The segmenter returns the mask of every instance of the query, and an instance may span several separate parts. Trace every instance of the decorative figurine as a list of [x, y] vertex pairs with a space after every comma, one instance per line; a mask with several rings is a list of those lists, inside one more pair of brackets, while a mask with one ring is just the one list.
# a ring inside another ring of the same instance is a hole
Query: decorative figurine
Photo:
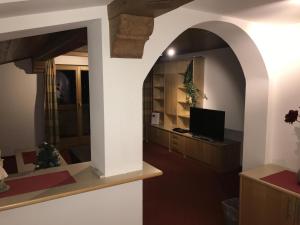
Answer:
[[4, 168], [3, 169], [3, 164], [4, 160], [1, 157], [1, 149], [0, 151], [0, 193], [9, 190], [9, 186], [4, 182], [4, 179], [8, 177], [8, 175]]
[[36, 170], [54, 167], [60, 166], [60, 159], [58, 150], [52, 145], [46, 142], [43, 142], [39, 147], [39, 149], [37, 153], [37, 160], [35, 164], [36, 165], [35, 168]]

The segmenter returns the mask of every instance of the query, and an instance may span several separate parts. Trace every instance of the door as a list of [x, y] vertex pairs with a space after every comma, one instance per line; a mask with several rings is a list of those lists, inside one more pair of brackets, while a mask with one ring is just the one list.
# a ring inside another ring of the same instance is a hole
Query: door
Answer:
[[56, 69], [56, 75], [57, 97], [58, 107], [59, 127], [60, 141], [58, 145], [60, 149], [67, 149], [73, 146], [86, 145], [90, 143], [90, 124], [89, 101], [89, 82], [88, 69], [87, 67], [75, 66], [58, 65]]

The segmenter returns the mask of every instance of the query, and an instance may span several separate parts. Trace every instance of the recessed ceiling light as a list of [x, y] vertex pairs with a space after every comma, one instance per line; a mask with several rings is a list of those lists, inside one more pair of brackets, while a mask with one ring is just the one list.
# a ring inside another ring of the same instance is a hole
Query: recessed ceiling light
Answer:
[[176, 52], [174, 48], [170, 48], [167, 50], [167, 54], [169, 57], [173, 57], [176, 53]]

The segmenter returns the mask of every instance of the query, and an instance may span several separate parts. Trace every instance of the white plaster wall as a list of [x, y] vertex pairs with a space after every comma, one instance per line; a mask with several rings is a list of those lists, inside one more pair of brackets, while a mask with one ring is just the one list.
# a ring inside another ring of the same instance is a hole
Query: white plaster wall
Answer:
[[207, 100], [204, 100], [204, 107], [207, 108], [225, 111], [225, 128], [228, 129], [240, 131], [243, 131], [244, 117], [245, 91], [245, 82], [244, 75], [239, 63], [234, 55], [230, 49], [222, 49], [218, 50], [208, 51], [203, 54], [205, 58], [204, 91], [208, 98]]
[[[41, 140], [43, 135], [39, 132], [41, 127], [36, 127], [36, 123], [41, 120], [40, 115], [37, 115], [36, 111], [37, 79], [37, 74], [28, 74], [13, 63], [0, 65], [0, 91], [1, 89], [0, 100], [1, 104], [0, 111], [0, 149], [2, 149], [4, 155], [13, 155], [16, 149], [21, 149], [32, 148]], [[18, 63], [30, 69], [31, 69], [31, 64], [29, 60], [26, 60]], [[36, 134], [36, 131], [41, 134]], [[37, 135], [39, 136], [37, 141]]]
[[208, 99], [204, 101], [203, 107], [206, 108], [225, 111], [225, 128], [230, 130], [243, 131], [244, 119], [245, 91], [245, 80], [243, 72], [240, 65], [233, 52], [228, 48], [224, 48], [198, 53], [205, 58], [204, 77], [204, 93], [207, 95]]
[[300, 80], [300, 50], [300, 24], [288, 25], [260, 24], [256, 24], [248, 27], [249, 32], [253, 37], [257, 45], [261, 51], [263, 57], [266, 62], [266, 66], [270, 75], [270, 95], [269, 118], [268, 148], [267, 157], [269, 162], [275, 163], [284, 166], [293, 170], [298, 170], [300, 167], [300, 132], [299, 123], [295, 123], [294, 125], [290, 125], [284, 122], [284, 117], [290, 108], [291, 109], [299, 110], [300, 102], [299, 98]]
[[2, 225], [18, 225], [22, 224], [33, 225], [54, 225], [52, 224], [61, 225], [71, 224], [74, 225], [81, 225], [85, 224], [90, 225], [97, 225], [101, 224], [106, 225], [142, 225], [142, 180], [112, 187], [84, 193], [49, 201], [0, 212], [0, 220]]

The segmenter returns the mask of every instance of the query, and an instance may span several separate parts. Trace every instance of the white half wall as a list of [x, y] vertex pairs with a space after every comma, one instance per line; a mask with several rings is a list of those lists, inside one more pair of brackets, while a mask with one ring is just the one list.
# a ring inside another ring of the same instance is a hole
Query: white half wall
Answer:
[[68, 224], [73, 225], [81, 225], [85, 224], [90, 225], [97, 225], [101, 224], [106, 225], [142, 225], [142, 212], [143, 208], [142, 201], [142, 180], [130, 183], [97, 190], [49, 201], [0, 212], [0, 220], [2, 225], [18, 225], [22, 224], [31, 225], [64, 225]]
[[[36, 102], [39, 101], [41, 96], [37, 96], [38, 86], [38, 74], [28, 74], [13, 63], [6, 64], [0, 65], [0, 91], [1, 89], [0, 100], [1, 104], [0, 111], [0, 147], [3, 151], [3, 155], [13, 155], [16, 149], [20, 149], [33, 148], [36, 144], [43, 140], [43, 133], [41, 129], [43, 128], [43, 115], [40, 108], [37, 108]], [[24, 60], [17, 63], [26, 69], [31, 70], [31, 64], [30, 60]]]

